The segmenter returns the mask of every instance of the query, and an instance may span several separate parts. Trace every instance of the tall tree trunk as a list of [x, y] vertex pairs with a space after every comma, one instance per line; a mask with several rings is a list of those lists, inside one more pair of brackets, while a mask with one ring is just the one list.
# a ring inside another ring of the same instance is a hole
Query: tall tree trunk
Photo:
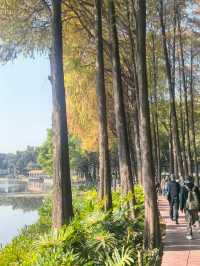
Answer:
[[187, 146], [187, 150], [188, 168], [188, 172], [190, 176], [192, 173], [192, 166], [190, 141], [189, 124], [189, 118], [188, 101], [188, 90], [186, 82], [185, 71], [185, 62], [184, 57], [182, 35], [181, 31], [181, 27], [180, 16], [178, 18], [178, 22], [179, 40], [180, 50], [181, 66], [182, 78], [183, 82], [184, 96], [185, 112], [186, 124], [186, 132]]
[[171, 71], [171, 67], [168, 54], [166, 37], [164, 20], [163, 17], [163, 0], [160, 0], [160, 22], [161, 26], [163, 43], [163, 47], [165, 59], [166, 69], [168, 82], [170, 98], [170, 104], [172, 120], [172, 126], [173, 134], [175, 142], [176, 152], [177, 154], [178, 166], [181, 177], [184, 177], [183, 165], [181, 151], [180, 139], [179, 137], [178, 124], [176, 110], [175, 99], [175, 95], [172, 78]]
[[158, 177], [157, 164], [158, 157], [157, 156], [157, 146], [156, 148], [157, 142], [156, 126], [155, 123], [155, 108], [154, 103], [153, 96], [151, 96], [150, 108], [151, 120], [151, 127], [152, 143], [152, 149], [153, 157], [155, 172], [156, 181], [158, 181]]
[[194, 160], [195, 172], [197, 185], [199, 185], [199, 179], [198, 168], [197, 155], [196, 140], [195, 125], [194, 108], [194, 100], [193, 83], [193, 53], [192, 40], [191, 43], [191, 61], [190, 66], [191, 64], [190, 71], [190, 100], [191, 118], [191, 125], [192, 137], [192, 141], [194, 153]]
[[[175, 96], [176, 78], [176, 29], [177, 25], [176, 12], [176, 0], [174, 0], [173, 3], [173, 12], [174, 10], [173, 19], [173, 36], [172, 53], [172, 64], [171, 71], [172, 85], [174, 94]], [[176, 139], [174, 130], [172, 131], [173, 139], [173, 151], [174, 169], [174, 173], [177, 178], [179, 174], [178, 169], [177, 152], [176, 143]], [[177, 122], [177, 128], [178, 126], [178, 120]]]
[[[130, 152], [131, 166], [132, 176], [134, 177], [134, 181], [136, 181], [138, 182], [137, 168], [136, 161], [136, 155], [134, 141], [135, 140], [134, 131], [132, 123], [132, 114], [131, 110], [128, 110], [128, 118], [127, 116], [128, 124], [128, 131], [129, 147]], [[130, 102], [130, 99], [129, 100]]]
[[112, 203], [111, 180], [111, 175], [109, 155], [108, 137], [107, 122], [106, 94], [105, 88], [104, 65], [103, 39], [102, 34], [102, 0], [95, 0], [95, 10], [96, 18], [95, 22], [96, 28], [96, 42], [97, 58], [96, 62], [97, 76], [96, 86], [98, 103], [99, 123], [99, 155], [100, 175], [100, 179], [105, 181], [100, 181], [104, 187], [102, 188], [103, 192], [103, 196], [105, 200], [105, 209], [106, 211], [112, 208]]
[[54, 172], [53, 183], [54, 181], [53, 190], [53, 228], [58, 229], [64, 224], [69, 223], [73, 215], [72, 198], [71, 186], [70, 171], [69, 160], [68, 137], [67, 121], [66, 108], [65, 91], [64, 84], [63, 61], [62, 34], [61, 7], [61, 0], [53, 0], [53, 20], [52, 24], [53, 36], [53, 44], [51, 62], [52, 75], [53, 93], [53, 164]]
[[[137, 171], [137, 176], [138, 180], [141, 185], [143, 184], [142, 175], [142, 170], [141, 153], [140, 146], [139, 119], [139, 112], [138, 114], [139, 106], [139, 98], [138, 94], [139, 94], [138, 84], [138, 80], [136, 68], [135, 49], [135, 45], [133, 33], [131, 29], [131, 18], [130, 13], [129, 0], [125, 0], [126, 7], [126, 11], [128, 22], [128, 33], [130, 45], [131, 58], [133, 69], [132, 68], [132, 73], [129, 73], [132, 75], [134, 83], [132, 95], [133, 115], [133, 124], [134, 138], [134, 142], [136, 157], [135, 155], [136, 159], [137, 165], [136, 163]], [[132, 9], [134, 9], [134, 7], [132, 4]]]
[[186, 155], [185, 146], [185, 125], [184, 120], [185, 122], [183, 110], [182, 93], [182, 82], [181, 74], [180, 59], [178, 60], [179, 66], [179, 92], [180, 102], [179, 106], [180, 112], [180, 127], [182, 138], [182, 150], [183, 166], [185, 175], [188, 175], [188, 167]]
[[161, 161], [160, 146], [160, 139], [159, 132], [158, 117], [158, 111], [156, 111], [157, 113], [155, 120], [156, 120], [156, 134], [157, 138], [156, 136], [157, 144], [156, 142], [157, 154], [157, 177], [160, 183], [161, 181]]
[[170, 123], [169, 124], [169, 141], [170, 139], [169, 144], [169, 162], [170, 174], [174, 174], [174, 160], [173, 153], [174, 155], [173, 151], [174, 147], [173, 146], [173, 141], [172, 126], [172, 122], [171, 113], [170, 111], [169, 119]]
[[136, 12], [137, 30], [137, 58], [138, 74], [139, 94], [140, 106], [141, 140], [142, 169], [142, 171], [144, 182], [145, 204], [145, 230], [144, 239], [145, 247], [151, 248], [158, 247], [160, 242], [159, 223], [156, 189], [155, 188], [155, 179], [153, 163], [152, 146], [151, 138], [150, 119], [150, 114], [148, 98], [147, 72], [146, 65], [146, 0], [137, 0]]
[[[178, 162], [176, 149], [175, 148], [173, 149], [173, 153], [174, 167], [174, 171], [173, 171], [175, 176], [178, 177], [179, 176], [178, 167]], [[175, 146], [175, 139], [173, 136], [173, 146], [174, 148]]]
[[134, 139], [135, 149], [137, 165], [137, 174], [138, 180], [141, 186], [143, 184], [142, 173], [142, 168], [141, 153], [140, 140], [140, 136], [139, 127], [140, 129], [139, 123], [139, 119], [138, 108], [136, 102], [136, 98], [135, 91], [134, 89], [133, 96], [134, 94], [133, 101], [134, 106], [133, 117], [133, 123]]
[[[113, 83], [115, 112], [116, 122], [116, 126], [118, 141], [119, 166], [120, 170], [120, 174], [122, 190], [122, 195], [126, 196], [130, 192], [134, 194], [133, 183], [133, 179], [131, 170], [130, 155], [128, 143], [128, 137], [126, 117], [125, 115], [124, 100], [122, 84], [121, 71], [121, 67], [119, 49], [118, 37], [116, 23], [115, 6], [113, 0], [108, 0], [109, 21], [110, 35], [111, 39], [112, 55], [112, 61]], [[134, 216], [134, 199], [130, 203], [132, 216]]]
[[157, 178], [160, 183], [161, 181], [161, 174], [160, 157], [160, 139], [159, 134], [158, 117], [158, 105], [157, 88], [157, 79], [158, 81], [157, 73], [158, 75], [157, 67], [157, 63], [155, 51], [156, 51], [154, 32], [152, 35], [153, 53], [153, 74], [153, 84], [154, 88], [153, 91], [153, 95], [155, 107], [154, 117], [155, 125], [155, 135], [156, 145], [155, 149], [157, 161], [156, 160], [157, 166], [156, 165], [157, 173]]

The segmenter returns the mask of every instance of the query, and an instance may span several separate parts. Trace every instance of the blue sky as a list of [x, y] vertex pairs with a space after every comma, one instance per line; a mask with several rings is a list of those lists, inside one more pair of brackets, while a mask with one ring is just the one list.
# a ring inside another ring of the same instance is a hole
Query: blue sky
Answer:
[[50, 69], [49, 66], [49, 62], [47, 58], [42, 58], [30, 59], [20, 58], [6, 65], [0, 65], [0, 153], [9, 152], [16, 152], [16, 150], [24, 150], [27, 145], [36, 146], [41, 144], [45, 139], [47, 128], [51, 127], [52, 100], [51, 87], [48, 78]]

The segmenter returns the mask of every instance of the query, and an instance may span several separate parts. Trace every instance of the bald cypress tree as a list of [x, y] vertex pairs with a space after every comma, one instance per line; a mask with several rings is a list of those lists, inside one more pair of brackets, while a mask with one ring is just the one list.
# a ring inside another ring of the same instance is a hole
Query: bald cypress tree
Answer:
[[152, 146], [151, 135], [150, 118], [150, 114], [148, 96], [147, 72], [146, 59], [146, 0], [137, 0], [136, 12], [137, 30], [137, 56], [138, 78], [139, 93], [140, 115], [140, 129], [142, 165], [142, 169], [143, 181], [145, 197], [145, 226], [144, 243], [147, 248], [154, 248], [159, 246], [160, 238], [159, 227], [159, 223], [157, 203], [157, 199], [155, 185], [155, 177], [153, 161]]
[[104, 54], [103, 47], [102, 24], [102, 0], [95, 0], [95, 17], [96, 39], [96, 51], [97, 55], [96, 64], [96, 87], [98, 104], [99, 124], [99, 159], [100, 191], [100, 197], [105, 199], [105, 210], [108, 210], [112, 208], [112, 204], [111, 181], [111, 174], [109, 156], [108, 138], [107, 121], [106, 95], [105, 87], [104, 66]]
[[73, 215], [72, 200], [71, 184], [70, 175], [69, 156], [68, 141], [68, 134], [66, 108], [65, 91], [64, 84], [63, 61], [62, 33], [61, 6], [61, 0], [53, 0], [53, 11], [52, 24], [53, 42], [51, 58], [52, 85], [53, 89], [53, 182], [53, 228], [58, 229], [64, 224], [69, 223]]
[[160, 0], [160, 12], [159, 12], [161, 28], [162, 36], [163, 48], [165, 61], [167, 77], [168, 81], [170, 100], [170, 108], [172, 124], [172, 133], [174, 141], [175, 150], [177, 157], [178, 169], [182, 178], [184, 175], [183, 163], [182, 159], [181, 148], [179, 133], [177, 116], [175, 98], [175, 87], [174, 87], [172, 74], [171, 67], [168, 50], [167, 47], [167, 42], [165, 26], [163, 14], [163, 0]]
[[[119, 48], [118, 34], [116, 25], [116, 21], [115, 6], [114, 1], [110, 0], [108, 1], [109, 23], [110, 39], [111, 45], [112, 67], [113, 88], [114, 94], [114, 104], [116, 123], [116, 127], [118, 142], [118, 146], [119, 166], [121, 182], [122, 191], [122, 195], [126, 197], [129, 192], [134, 194], [133, 187], [133, 178], [131, 169], [130, 154], [128, 142], [128, 137], [127, 124], [125, 112], [124, 99], [122, 82], [121, 71], [121, 66]], [[131, 211], [132, 216], [134, 216], [134, 200], [129, 202], [129, 206]]]

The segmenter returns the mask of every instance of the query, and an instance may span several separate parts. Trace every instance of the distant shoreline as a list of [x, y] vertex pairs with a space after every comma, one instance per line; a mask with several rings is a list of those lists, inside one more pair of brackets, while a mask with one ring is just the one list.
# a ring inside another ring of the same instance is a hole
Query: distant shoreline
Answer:
[[50, 193], [39, 193], [23, 192], [18, 192], [16, 193], [0, 193], [0, 198], [21, 198], [19, 197], [26, 198], [44, 198], [49, 196], [50, 195], [52, 194]]

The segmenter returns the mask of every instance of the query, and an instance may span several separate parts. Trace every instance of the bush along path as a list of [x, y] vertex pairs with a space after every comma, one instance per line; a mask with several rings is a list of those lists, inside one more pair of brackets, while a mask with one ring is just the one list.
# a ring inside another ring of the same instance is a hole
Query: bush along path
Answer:
[[163, 197], [159, 197], [159, 205], [160, 213], [164, 223], [166, 224], [166, 233], [163, 240], [164, 247], [163, 254], [162, 262], [161, 266], [200, 266], [200, 234], [197, 227], [194, 227], [193, 232], [193, 240], [186, 240], [186, 226], [184, 214], [180, 213], [179, 224], [177, 225], [170, 219], [169, 214], [169, 210], [168, 201]]
[[105, 266], [142, 266], [152, 266], [158, 256], [157, 250], [148, 251], [143, 249], [144, 215], [144, 196], [141, 188], [137, 187], [135, 189], [137, 203], [136, 208], [137, 217], [134, 221], [129, 219], [126, 210], [121, 208], [123, 201], [129, 201], [129, 198], [122, 199], [117, 191], [113, 193], [113, 210], [112, 214], [108, 212], [106, 213], [102, 212], [103, 202], [99, 202], [96, 191], [92, 190], [84, 192], [76, 191], [74, 194], [74, 207], [75, 213], [74, 218], [70, 225], [63, 227], [56, 232], [51, 230], [51, 200], [47, 201], [44, 206], [40, 209], [40, 218], [37, 224], [31, 226], [23, 230], [20, 235], [4, 248], [0, 252], [0, 266], [20, 265], [21, 266]]

